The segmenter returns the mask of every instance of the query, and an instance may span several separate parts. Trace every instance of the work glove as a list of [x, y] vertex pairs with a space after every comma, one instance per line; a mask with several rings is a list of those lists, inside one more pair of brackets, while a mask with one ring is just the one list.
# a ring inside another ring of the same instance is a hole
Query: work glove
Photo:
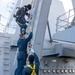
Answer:
[[25, 26], [30, 26], [30, 24], [28, 23], [24, 23], [27, 25]]
[[34, 55], [34, 49], [32, 48], [31, 47], [28, 55]]
[[29, 50], [33, 53], [34, 53], [34, 49], [32, 48]]

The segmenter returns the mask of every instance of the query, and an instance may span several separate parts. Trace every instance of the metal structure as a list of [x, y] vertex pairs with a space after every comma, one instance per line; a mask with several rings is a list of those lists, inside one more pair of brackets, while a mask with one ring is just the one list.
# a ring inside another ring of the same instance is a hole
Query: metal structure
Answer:
[[[40, 60], [40, 64], [39, 75], [75, 75], [75, 44], [72, 42], [73, 43], [67, 42], [65, 43], [61, 41], [61, 43], [59, 40], [55, 40], [58, 35], [58, 33], [54, 34], [53, 37], [54, 35], [53, 39], [51, 36], [50, 29], [49, 25], [50, 26], [48, 22], [48, 18], [50, 7], [52, 0], [35, 0], [31, 14], [32, 14], [32, 19], [30, 21], [32, 22], [30, 22], [33, 27], [33, 38], [31, 42], [32, 42], [32, 45]], [[0, 34], [0, 38], [2, 43], [0, 45], [0, 61], [1, 59], [0, 65], [0, 69], [1, 75], [14, 75], [14, 72], [17, 65], [17, 61], [15, 65], [13, 65], [16, 51], [17, 49], [17, 41], [19, 37], [18, 34], [19, 36], [19, 28], [17, 24], [17, 29], [16, 33], [12, 35], [13, 34], [8, 35], [10, 34]], [[45, 35], [46, 27], [48, 27], [48, 30], [50, 39], [48, 40], [45, 39]], [[65, 37], [60, 37], [64, 31], [60, 32], [59, 36], [61, 39], [61, 40]], [[71, 37], [69, 41], [75, 41], [75, 38], [73, 38], [73, 40], [72, 39]], [[72, 31], [73, 29], [73, 35], [74, 33], [75, 28], [73, 25]], [[71, 33], [71, 29], [68, 29], [68, 32]], [[20, 5], [20, 1], [19, 3], [15, 6], [19, 6]], [[64, 34], [66, 33], [67, 35], [67, 31], [66, 30]], [[14, 10], [12, 14], [14, 13], [15, 9]], [[68, 34], [69, 36], [72, 34]], [[69, 24], [68, 22], [67, 26]], [[69, 40], [68, 38], [70, 37], [66, 38]], [[22, 2], [21, 3], [22, 5]], [[72, 24], [72, 21], [71, 22]]]
[[65, 29], [67, 29], [73, 26], [74, 24], [75, 13], [74, 12], [75, 9], [72, 9], [67, 12], [63, 14], [58, 17], [57, 17], [56, 30], [57, 31], [61, 31]]

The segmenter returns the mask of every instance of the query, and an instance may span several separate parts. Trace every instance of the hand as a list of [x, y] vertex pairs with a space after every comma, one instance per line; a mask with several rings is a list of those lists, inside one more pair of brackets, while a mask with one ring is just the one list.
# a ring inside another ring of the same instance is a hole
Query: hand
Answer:
[[25, 24], [28, 26], [30, 26], [30, 24], [28, 23]]
[[32, 27], [30, 25], [30, 32], [32, 32]]
[[31, 47], [31, 52], [34, 53], [34, 49], [32, 48]]

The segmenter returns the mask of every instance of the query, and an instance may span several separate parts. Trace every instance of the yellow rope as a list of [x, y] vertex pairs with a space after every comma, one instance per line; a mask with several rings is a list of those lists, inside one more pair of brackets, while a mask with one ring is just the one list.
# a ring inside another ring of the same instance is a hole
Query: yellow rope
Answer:
[[33, 0], [28, 4], [32, 4], [31, 5], [33, 4]]
[[21, 22], [16, 21], [19, 25], [26, 25], [24, 24], [19, 23]]

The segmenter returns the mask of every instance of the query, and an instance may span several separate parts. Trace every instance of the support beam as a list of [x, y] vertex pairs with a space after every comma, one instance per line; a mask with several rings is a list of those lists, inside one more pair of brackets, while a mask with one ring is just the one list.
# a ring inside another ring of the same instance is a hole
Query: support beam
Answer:
[[50, 43], [52, 43], [52, 39], [50, 29], [49, 25], [49, 21], [47, 21], [48, 30], [50, 39]]
[[39, 57], [39, 58], [43, 57], [41, 56], [42, 52], [43, 44], [45, 33], [47, 23], [49, 12], [50, 7], [51, 3], [52, 0], [43, 0], [42, 3], [42, 5], [39, 18], [37, 27], [37, 31], [35, 37], [33, 47], [35, 51]]

